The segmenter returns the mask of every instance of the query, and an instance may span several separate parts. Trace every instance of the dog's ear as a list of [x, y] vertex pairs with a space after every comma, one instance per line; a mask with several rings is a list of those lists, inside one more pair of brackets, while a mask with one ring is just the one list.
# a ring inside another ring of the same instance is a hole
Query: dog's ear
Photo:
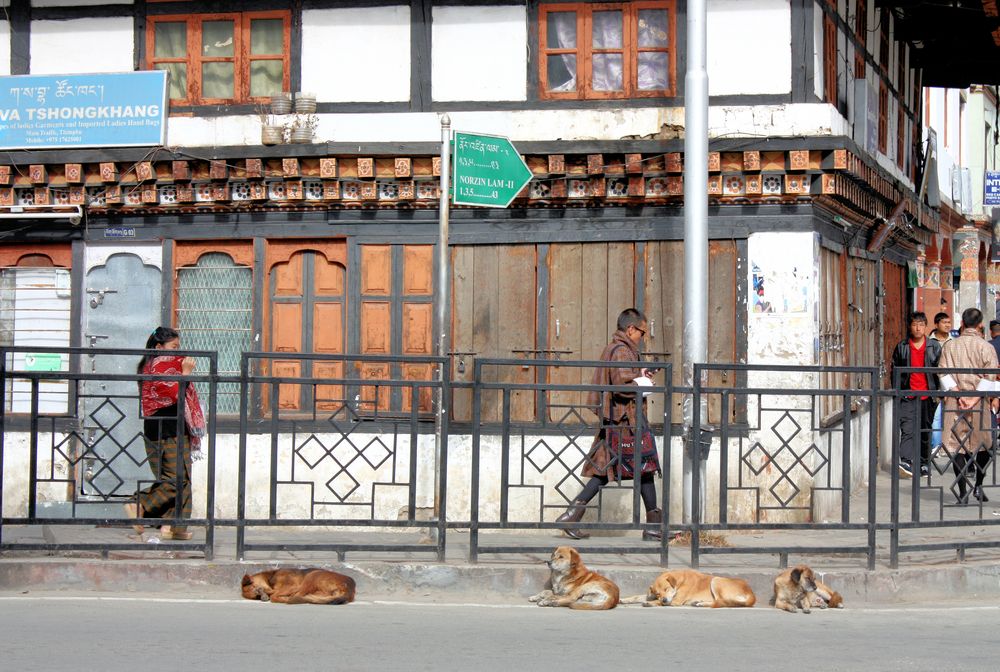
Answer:
[[243, 575], [242, 580], [241, 586], [245, 586], [250, 585], [252, 584], [252, 580], [250, 576], [246, 574]]
[[792, 582], [796, 584], [800, 583], [802, 573], [799, 568], [792, 569], [791, 578]]

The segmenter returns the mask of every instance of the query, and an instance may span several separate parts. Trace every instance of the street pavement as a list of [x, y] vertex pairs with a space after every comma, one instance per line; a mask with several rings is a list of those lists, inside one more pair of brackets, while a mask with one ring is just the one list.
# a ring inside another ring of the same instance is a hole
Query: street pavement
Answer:
[[721, 670], [902, 670], [995, 671], [1000, 659], [1000, 640], [994, 633], [1000, 618], [1000, 601], [932, 603], [889, 608], [853, 607], [792, 615], [760, 604], [752, 609], [721, 609], [620, 607], [607, 613], [536, 607], [523, 601], [450, 603], [431, 603], [418, 600], [362, 600], [347, 606], [290, 606], [247, 601], [218, 591], [192, 588], [187, 595], [121, 594], [62, 591], [1, 592], [0, 601], [3, 670], [31, 671], [236, 670], [243, 672], [287, 670], [467, 670], [509, 672], [513, 669], [559, 671], [654, 669], [717, 672]]

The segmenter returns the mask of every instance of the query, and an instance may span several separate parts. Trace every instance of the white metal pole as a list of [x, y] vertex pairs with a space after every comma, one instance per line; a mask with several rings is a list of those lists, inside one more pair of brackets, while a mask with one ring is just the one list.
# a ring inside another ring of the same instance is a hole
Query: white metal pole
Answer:
[[[435, 355], [446, 358], [449, 351], [449, 313], [450, 261], [448, 244], [449, 236], [451, 123], [450, 116], [444, 113], [441, 118], [441, 132], [439, 216], [438, 277], [435, 284], [436, 294], [436, 325], [438, 329], [438, 336]], [[450, 361], [439, 366], [439, 381], [441, 385], [437, 391], [435, 423], [434, 486], [434, 519], [438, 520], [440, 509], [440, 478], [439, 474], [442, 457], [443, 436], [442, 431], [443, 419], [446, 412], [443, 385], [450, 372]]]
[[[707, 362], [708, 270], [708, 209], [707, 186], [708, 160], [708, 93], [707, 54], [707, 0], [690, 0], [687, 4], [687, 67], [685, 79], [684, 201], [684, 238], [685, 260], [683, 306], [684, 312], [683, 359], [684, 385], [693, 385], [693, 364]], [[693, 503], [693, 470], [701, 465], [700, 446], [692, 445], [693, 400], [689, 395], [684, 404], [684, 435], [689, 441], [684, 454], [684, 522], [691, 522]], [[701, 424], [707, 420], [707, 403], [701, 403]], [[704, 478], [700, 478], [699, 492], [704, 492]]]

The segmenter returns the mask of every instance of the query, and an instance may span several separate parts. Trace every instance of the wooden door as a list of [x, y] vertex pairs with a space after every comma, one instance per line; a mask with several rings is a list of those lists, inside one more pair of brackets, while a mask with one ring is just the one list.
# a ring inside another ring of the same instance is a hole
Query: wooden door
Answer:
[[[339, 263], [330, 261], [320, 252], [305, 250], [291, 255], [287, 261], [275, 264], [270, 272], [270, 350], [281, 353], [343, 354], [345, 341], [345, 267]], [[278, 403], [280, 409], [294, 411], [336, 410], [344, 401], [342, 385], [311, 385], [287, 383], [279, 386]], [[309, 378], [342, 378], [343, 362], [313, 362], [299, 358], [273, 360], [272, 371], [276, 377]]]

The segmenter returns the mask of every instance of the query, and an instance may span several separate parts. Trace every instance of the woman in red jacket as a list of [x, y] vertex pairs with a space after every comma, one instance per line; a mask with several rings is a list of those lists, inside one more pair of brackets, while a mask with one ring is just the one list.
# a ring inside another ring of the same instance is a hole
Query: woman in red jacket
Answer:
[[[150, 487], [138, 493], [137, 502], [124, 505], [131, 518], [189, 518], [191, 513], [191, 451], [200, 449], [201, 438], [205, 432], [205, 420], [194, 385], [189, 383], [186, 388], [183, 410], [185, 440], [179, 449], [177, 437], [180, 382], [154, 379], [140, 381], [140, 398], [141, 414], [144, 420], [144, 434], [147, 457], [155, 479]], [[179, 335], [176, 330], [165, 327], [157, 327], [147, 340], [146, 349], [166, 351], [161, 354], [143, 356], [137, 367], [137, 373], [147, 375], [188, 376], [195, 370], [194, 358], [172, 355], [168, 352], [179, 349]], [[187, 540], [193, 536], [184, 526], [162, 525], [160, 535], [164, 540]], [[181, 493], [181, 509], [178, 515], [176, 509], [178, 486]], [[135, 531], [141, 535], [145, 528], [139, 524], [134, 524]]]

